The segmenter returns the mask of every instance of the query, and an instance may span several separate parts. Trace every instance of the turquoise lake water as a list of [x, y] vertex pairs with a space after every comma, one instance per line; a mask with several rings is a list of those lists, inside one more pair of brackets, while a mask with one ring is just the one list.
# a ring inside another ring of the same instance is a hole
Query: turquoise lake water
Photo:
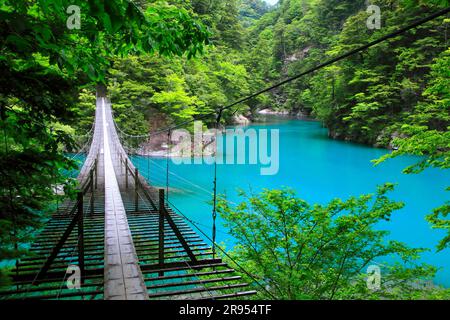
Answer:
[[[288, 119], [273, 119], [267, 122], [253, 125], [248, 128], [255, 129], [278, 129], [280, 133], [280, 166], [278, 174], [271, 176], [261, 176], [259, 165], [218, 165], [218, 192], [226, 194], [229, 201], [240, 202], [236, 189], [251, 190], [254, 194], [265, 188], [273, 189], [287, 186], [296, 190], [299, 197], [311, 203], [325, 203], [336, 197], [345, 199], [349, 196], [375, 192], [376, 186], [388, 182], [399, 184], [390, 196], [392, 199], [402, 201], [406, 204], [402, 210], [395, 212], [390, 222], [380, 224], [379, 228], [390, 231], [390, 238], [407, 243], [411, 246], [432, 249], [423, 255], [422, 260], [440, 268], [435, 281], [450, 288], [450, 250], [435, 253], [435, 246], [444, 235], [442, 231], [432, 230], [424, 218], [434, 208], [448, 200], [450, 194], [444, 190], [450, 183], [450, 172], [431, 168], [419, 175], [404, 175], [401, 170], [418, 159], [414, 157], [406, 157], [390, 160], [376, 167], [370, 162], [389, 151], [328, 139], [326, 130], [317, 122]], [[170, 201], [187, 216], [198, 223], [206, 233], [211, 234], [212, 206], [210, 205], [214, 170], [213, 166], [205, 164], [195, 165], [176, 165], [169, 160], [170, 172]], [[134, 157], [133, 161], [143, 175], [149, 177], [153, 185], [164, 187], [166, 183], [166, 159]], [[217, 239], [229, 248], [233, 246], [234, 240], [227, 233], [219, 216]]]

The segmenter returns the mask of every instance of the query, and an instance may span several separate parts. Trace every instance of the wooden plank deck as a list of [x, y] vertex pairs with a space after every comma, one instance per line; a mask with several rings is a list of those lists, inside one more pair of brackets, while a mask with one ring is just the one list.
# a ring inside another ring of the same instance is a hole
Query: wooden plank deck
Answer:
[[105, 192], [105, 263], [104, 296], [106, 300], [144, 300], [148, 299], [148, 295], [140, 268], [133, 241], [129, 227], [126, 214], [114, 168], [110, 142], [110, 132], [109, 127], [112, 124], [106, 119], [105, 108], [105, 100], [102, 99], [101, 106], [103, 114], [103, 130], [104, 144], [103, 148], [104, 162]]
[[[211, 248], [189, 223], [166, 203], [160, 203], [159, 190], [153, 187], [137, 171], [123, 147], [115, 127], [110, 102], [100, 96], [97, 101], [95, 128], [90, 151], [78, 178], [83, 194], [83, 218], [81, 234], [76, 227], [67, 238], [63, 236], [72, 220], [78, 203], [69, 199], [59, 206], [29, 250], [32, 255], [22, 258], [11, 272], [14, 284], [0, 290], [0, 299], [96, 299], [119, 300], [174, 299], [227, 299], [244, 297], [256, 293], [243, 289], [248, 286], [232, 267], [212, 254]], [[65, 286], [67, 267], [73, 265], [84, 265], [84, 275], [80, 289], [72, 290]], [[48, 260], [59, 239], [66, 239], [43, 276], [38, 279], [43, 263]], [[84, 239], [82, 249], [78, 245], [80, 239]], [[163, 211], [166, 216], [161, 220]]]

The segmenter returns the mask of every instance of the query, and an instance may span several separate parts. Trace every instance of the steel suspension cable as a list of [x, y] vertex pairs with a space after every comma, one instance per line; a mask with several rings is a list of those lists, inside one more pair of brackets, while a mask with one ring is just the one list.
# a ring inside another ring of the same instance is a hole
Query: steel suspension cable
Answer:
[[[209, 196], [213, 196], [213, 193], [210, 191], [206, 189], [201, 186], [196, 184], [169, 170], [169, 174], [183, 183], [184, 183], [198, 189], [199, 190], [203, 192], [207, 195]], [[152, 160], [149, 161], [152, 163], [160, 169], [165, 171], [165, 168], [156, 162]], [[225, 201], [233, 205], [238, 205], [235, 202], [228, 200]], [[155, 173], [160, 173], [157, 171], [155, 171]]]
[[[373, 41], [345, 53], [309, 69], [294, 76], [288, 78], [273, 85], [242, 98], [228, 105], [218, 109], [219, 119], [223, 112], [240, 104], [246, 102], [259, 96], [296, 80], [356, 54], [362, 52], [383, 42], [392, 39], [417, 27], [444, 15], [450, 13], [450, 7], [449, 7], [419, 20], [407, 26], [379, 38]], [[170, 135], [171, 131], [189, 124], [215, 115], [216, 114], [212, 112], [170, 127], [156, 131], [146, 135], [136, 136], [127, 135], [132, 138], [139, 138], [150, 137], [161, 133], [168, 132], [168, 141], [167, 148], [168, 148], [166, 164], [166, 194], [167, 202], [171, 204], [186, 220], [191, 221], [188, 217], [183, 214], [176, 206], [169, 202], [169, 155]], [[213, 246], [213, 255], [217, 247], [221, 251], [241, 269], [245, 273], [252, 279], [266, 292], [273, 298], [276, 298], [248, 272], [242, 267], [222, 248], [216, 244], [215, 234], [216, 236], [215, 228], [217, 193], [217, 161], [215, 161], [213, 193], [214, 198], [213, 217], [213, 234], [212, 239], [195, 224], [191, 222], [204, 236], [210, 240]], [[126, 135], [122, 130], [115, 124], [119, 131]], [[237, 108], [233, 114], [237, 112]]]
[[93, 124], [88, 132], [84, 134], [80, 135], [72, 135], [77, 138], [82, 138], [88, 136], [89, 136], [93, 133], [95, 126], [95, 122], [94, 120]]
[[169, 198], [169, 164], [170, 150], [170, 146], [171, 130], [168, 131], [167, 140], [167, 145], [166, 164], [166, 199], [168, 202]]
[[212, 244], [213, 258], [215, 258], [216, 252], [215, 244], [216, 242], [216, 233], [217, 233], [216, 229], [217, 207], [217, 162], [218, 140], [218, 130], [219, 130], [222, 113], [221, 110], [218, 115], [216, 120], [215, 141], [214, 163], [214, 167], [213, 190], [213, 200], [212, 223]]
[[150, 138], [149, 138], [146, 150], [147, 164], [147, 178], [149, 185], [151, 185], [150, 178], [150, 154], [151, 142]]

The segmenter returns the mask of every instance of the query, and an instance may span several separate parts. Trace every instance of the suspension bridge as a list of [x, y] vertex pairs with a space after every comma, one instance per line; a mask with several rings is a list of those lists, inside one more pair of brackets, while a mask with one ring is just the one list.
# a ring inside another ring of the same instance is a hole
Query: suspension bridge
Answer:
[[[29, 249], [31, 254], [17, 262], [11, 273], [12, 282], [10, 289], [0, 292], [0, 298], [13, 299], [41, 299], [132, 300], [167, 299], [188, 300], [236, 298], [255, 294], [242, 279], [241, 275], [215, 254], [215, 250], [207, 245], [202, 237], [192, 229], [189, 223], [172, 209], [166, 200], [166, 190], [152, 187], [133, 164], [125, 151], [115, 127], [111, 105], [107, 98], [98, 96], [93, 130], [87, 157], [78, 176], [80, 188], [76, 200], [67, 201], [60, 206]], [[73, 275], [79, 275], [80, 286], [66, 284]], [[75, 273], [67, 272], [73, 269]]]
[[[126, 152], [114, 122], [111, 105], [103, 92], [99, 92], [91, 141], [84, 146], [90, 150], [78, 177], [80, 188], [76, 199], [64, 202], [47, 222], [44, 229], [35, 237], [35, 241], [27, 251], [31, 253], [16, 263], [10, 274], [12, 281], [8, 288], [0, 292], [0, 299], [75, 299], [96, 300], [205, 299], [222, 299], [244, 297], [256, 294], [237, 271], [216, 255], [215, 233], [215, 223], [213, 227], [212, 248], [205, 243], [205, 238], [210, 238], [200, 229], [196, 233], [192, 227], [195, 223], [180, 212], [168, 200], [168, 182], [165, 190], [150, 185], [133, 164]], [[219, 125], [222, 113], [263, 94], [387, 41], [449, 13], [450, 8], [446, 8], [368, 43], [234, 102], [217, 110], [218, 114], [198, 116], [196, 120], [217, 116], [215, 125]], [[80, 277], [80, 288], [67, 287], [67, 279], [73, 276], [67, 270], [74, 270]], [[158, 135], [189, 124], [195, 120], [189, 120], [176, 126], [163, 129], [152, 134]], [[239, 269], [271, 297], [271, 293], [240, 266]], [[215, 173], [213, 197], [216, 201], [216, 177]], [[213, 222], [216, 213], [213, 209]], [[224, 255], [230, 258], [222, 248]]]

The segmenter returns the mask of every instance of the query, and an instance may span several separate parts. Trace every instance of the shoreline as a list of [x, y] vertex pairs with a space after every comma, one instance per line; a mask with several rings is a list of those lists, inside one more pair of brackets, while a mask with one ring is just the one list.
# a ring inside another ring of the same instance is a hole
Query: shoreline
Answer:
[[[263, 117], [261, 118], [256, 117], [253, 121], [248, 120], [245, 124], [241, 123], [234, 123], [222, 128], [224, 132], [228, 128], [238, 128], [247, 127], [253, 125], [262, 125], [267, 124], [264, 118], [265, 117], [282, 120], [294, 120], [303, 121], [320, 122], [319, 120], [309, 117], [301, 117], [297, 115], [290, 113], [287, 111], [275, 111], [267, 109], [258, 111], [258, 115]], [[158, 149], [154, 149], [149, 151], [141, 151], [144, 150], [148, 150], [149, 146], [144, 143], [137, 151], [136, 155], [144, 157], [148, 157], [157, 159], [178, 158], [182, 159], [186, 158], [190, 158], [205, 157], [213, 156], [213, 153], [207, 154], [204, 153], [200, 154], [189, 155], [185, 156], [179, 153], [172, 153], [168, 152], [167, 144]], [[181, 144], [174, 144], [173, 147], [181, 146]]]
[[[312, 122], [321, 122], [320, 120], [307, 116], [289, 113], [288, 111], [276, 111], [269, 109], [264, 109], [259, 111], [257, 115], [262, 117], [257, 117], [245, 124], [239, 123], [234, 123], [223, 128], [224, 131], [227, 128], [240, 128], [255, 125], [264, 125], [270, 123], [270, 119], [277, 120], [292, 120]], [[145, 152], [140, 151], [143, 150], [148, 150], [149, 146], [145, 144], [143, 144], [136, 154], [137, 155], [159, 159], [174, 158], [192, 158], [213, 156], [213, 153], [207, 154], [197, 154], [185, 156], [179, 153], [168, 153], [167, 145], [161, 148]], [[329, 131], [328, 138], [331, 140], [346, 142], [377, 149], [383, 149], [389, 151], [395, 150], [395, 148], [388, 146], [371, 145], [357, 142], [332, 136]], [[175, 147], [180, 145], [174, 144]]]

